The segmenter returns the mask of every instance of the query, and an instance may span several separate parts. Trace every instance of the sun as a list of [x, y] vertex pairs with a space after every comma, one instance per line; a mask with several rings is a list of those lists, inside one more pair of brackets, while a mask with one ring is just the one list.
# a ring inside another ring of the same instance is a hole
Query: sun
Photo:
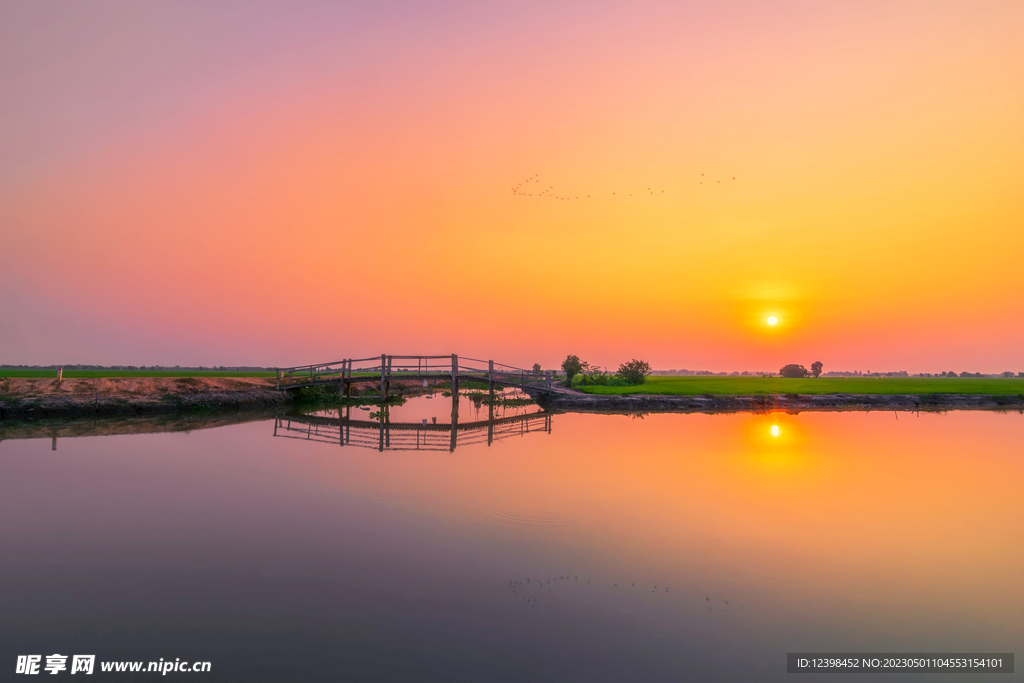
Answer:
[[773, 437], [778, 437], [781, 431], [778, 425], [772, 425], [770, 429], [770, 432]]
[[776, 326], [779, 322], [779, 318], [774, 314], [767, 317], [765, 322], [770, 326]]

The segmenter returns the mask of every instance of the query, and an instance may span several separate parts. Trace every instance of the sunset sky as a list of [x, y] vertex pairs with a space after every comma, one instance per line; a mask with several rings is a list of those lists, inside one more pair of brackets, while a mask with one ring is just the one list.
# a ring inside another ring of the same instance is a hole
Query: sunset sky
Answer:
[[776, 370], [784, 363], [822, 361], [827, 370], [1024, 371], [1024, 2], [675, 2], [329, 2], [3, 3], [0, 19], [0, 364], [294, 365], [384, 353], [449, 353], [554, 368], [569, 352], [610, 368], [635, 356], [661, 369]]

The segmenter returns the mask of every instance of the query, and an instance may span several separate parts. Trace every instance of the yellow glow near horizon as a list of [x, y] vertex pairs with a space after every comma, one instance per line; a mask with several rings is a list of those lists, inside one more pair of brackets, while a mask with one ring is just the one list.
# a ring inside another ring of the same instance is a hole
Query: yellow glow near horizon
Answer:
[[778, 437], [780, 433], [780, 429], [778, 425], [772, 425], [770, 429], [770, 431], [773, 437]]
[[779, 322], [779, 318], [775, 315], [769, 315], [766, 319], [766, 323], [770, 326], [776, 326]]

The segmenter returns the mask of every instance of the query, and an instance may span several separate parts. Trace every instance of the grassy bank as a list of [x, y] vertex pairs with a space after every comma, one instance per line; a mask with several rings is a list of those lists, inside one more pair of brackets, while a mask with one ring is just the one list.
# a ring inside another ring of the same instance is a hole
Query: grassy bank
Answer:
[[[175, 370], [171, 369], [163, 370], [75, 370], [69, 369], [63, 371], [63, 378], [133, 378], [198, 377], [276, 377], [275, 373], [266, 371], [217, 371]], [[56, 378], [58, 371], [51, 369], [0, 369], [0, 378]]]
[[797, 379], [750, 377], [664, 376], [651, 376], [644, 385], [619, 387], [601, 386], [580, 387], [580, 390], [590, 394], [613, 395], [645, 394], [652, 395], [731, 395], [736, 396], [778, 394], [802, 394], [811, 395], [834, 394], [870, 394], [893, 395], [938, 394], [1014, 395], [1024, 394], [1024, 379], [1020, 378], [813, 378]]

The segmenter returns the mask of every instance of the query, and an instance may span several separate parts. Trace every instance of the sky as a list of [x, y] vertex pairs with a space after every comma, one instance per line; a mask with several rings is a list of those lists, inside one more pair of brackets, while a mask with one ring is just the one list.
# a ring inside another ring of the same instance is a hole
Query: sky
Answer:
[[0, 364], [296, 365], [380, 354], [449, 354], [555, 368], [569, 352], [608, 368], [635, 357], [662, 369], [776, 370], [784, 363], [822, 361], [826, 370], [1024, 372], [1024, 201], [1024, 41], [1024, 5], [1019, 2], [547, 2], [191, 2], [3, 3], [0, 19]]

